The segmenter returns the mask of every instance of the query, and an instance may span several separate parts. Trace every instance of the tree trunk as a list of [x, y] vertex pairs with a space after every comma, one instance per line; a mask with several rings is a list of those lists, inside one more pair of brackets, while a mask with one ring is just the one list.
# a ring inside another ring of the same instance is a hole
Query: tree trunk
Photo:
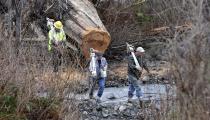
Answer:
[[92, 48], [93, 48], [102, 52], [105, 52], [110, 42], [110, 36], [99, 17], [95, 8], [93, 4], [87, 0], [65, 0], [63, 1], [62, 2], [62, 8], [69, 8], [66, 10], [66, 14], [67, 18], [64, 23], [64, 30], [69, 37], [76, 41], [76, 43], [80, 46], [83, 53], [86, 58], [89, 58], [89, 49]]
[[[78, 49], [74, 46], [79, 46], [81, 48], [83, 55], [87, 58], [89, 58], [89, 48], [93, 48], [102, 52], [106, 52], [105, 51], [109, 45], [111, 40], [110, 35], [107, 31], [105, 27], [100, 19], [96, 10], [94, 6], [90, 1], [86, 0], [57, 0], [59, 1], [55, 1], [58, 8], [54, 9], [53, 13], [59, 13], [59, 17], [55, 17], [63, 21], [64, 25], [64, 30], [67, 35], [73, 40], [73, 42], [69, 41], [67, 45], [74, 50]], [[19, 36], [21, 26], [18, 26], [21, 22], [20, 16], [17, 9], [16, 10], [16, 20], [17, 18], [16, 24], [18, 29], [16, 29], [16, 35], [19, 39], [20, 38], [20, 34]], [[40, 6], [42, 1], [38, 0], [37, 3], [40, 3], [40, 5], [35, 7], [37, 7], [35, 12], [36, 14], [40, 13], [37, 11], [43, 11], [38, 7]], [[2, 0], [1, 2], [4, 6], [8, 6], [8, 1], [6, 0]], [[76, 44], [77, 45], [73, 45], [71, 44]]]

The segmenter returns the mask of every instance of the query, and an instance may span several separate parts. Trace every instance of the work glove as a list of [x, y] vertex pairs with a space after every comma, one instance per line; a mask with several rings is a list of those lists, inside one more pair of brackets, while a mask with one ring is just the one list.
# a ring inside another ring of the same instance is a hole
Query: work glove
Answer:
[[47, 22], [47, 26], [49, 30], [53, 29], [54, 24], [53, 26], [53, 24], [54, 20], [49, 18], [46, 18]]
[[92, 77], [96, 77], [97, 76], [96, 72], [93, 72], [92, 70], [91, 75]]
[[127, 52], [134, 52], [134, 48], [136, 48], [132, 45], [130, 45], [128, 44], [127, 48]]
[[55, 40], [52, 40], [52, 43], [54, 46], [58, 46], [59, 44], [59, 42]]
[[63, 48], [67, 48], [66, 42], [62, 41], [61, 44]]
[[137, 66], [135, 68], [140, 71], [142, 71], [142, 68]]
[[133, 46], [129, 46], [128, 51], [129, 52], [134, 52], [134, 47]]
[[107, 65], [104, 67], [102, 67], [102, 70], [105, 71], [107, 70]]

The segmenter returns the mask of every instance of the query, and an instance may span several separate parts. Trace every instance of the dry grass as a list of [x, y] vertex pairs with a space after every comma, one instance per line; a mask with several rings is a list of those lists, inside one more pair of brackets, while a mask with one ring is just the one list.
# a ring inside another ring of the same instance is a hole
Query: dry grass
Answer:
[[[175, 30], [173, 34], [174, 35], [173, 39], [169, 39], [171, 47], [170, 45], [171, 50], [170, 52], [171, 70], [173, 71], [173, 75], [170, 79], [174, 79], [176, 84], [177, 90], [177, 101], [174, 103], [175, 107], [172, 113], [165, 111], [167, 113], [165, 116], [161, 116], [161, 119], [195, 120], [204, 120], [209, 119], [210, 115], [209, 113], [210, 109], [209, 95], [210, 95], [208, 91], [210, 90], [209, 75], [210, 70], [209, 68], [210, 62], [209, 60], [210, 56], [209, 52], [210, 48], [209, 43], [209, 22], [206, 18], [206, 10], [209, 10], [209, 7], [205, 7], [209, 3], [205, 0], [196, 1], [194, 0], [184, 0], [180, 1], [170, 1], [164, 2], [158, 1], [163, 5], [168, 7], [166, 8], [173, 8], [174, 6], [178, 7], [173, 10], [171, 16], [166, 16], [166, 14], [160, 16], [164, 21], [171, 23], [173, 27], [177, 24], [181, 24], [184, 19], [192, 22], [192, 29], [185, 31], [180, 32]], [[176, 17], [176, 22], [171, 21], [171, 17]], [[181, 13], [174, 16], [173, 13]]]
[[[15, 39], [12, 37], [5, 37], [1, 35], [0, 40], [1, 46], [0, 53], [0, 68], [1, 66], [0, 75], [0, 120], [20, 119], [41, 120], [49, 119], [56, 120], [65, 118], [69, 120], [74, 119], [80, 119], [80, 114], [76, 106], [75, 102], [73, 98], [69, 98], [69, 101], [65, 101], [65, 91], [72, 92], [81, 91], [81, 87], [86, 85], [85, 81], [87, 77], [87, 74], [77, 70], [73, 70], [71, 66], [66, 71], [61, 73], [60, 76], [56, 75], [51, 72], [52, 66], [51, 68], [50, 56], [46, 56], [44, 49], [48, 49], [43, 44], [41, 49], [39, 45], [36, 49], [32, 44], [27, 44], [30, 45], [26, 47], [23, 45], [18, 46], [18, 49], [15, 49], [14, 45]], [[50, 93], [45, 97], [41, 97], [45, 92]], [[3, 29], [0, 27], [1, 34]], [[15, 53], [18, 51], [19, 54]], [[39, 96], [38, 91], [41, 95]]]

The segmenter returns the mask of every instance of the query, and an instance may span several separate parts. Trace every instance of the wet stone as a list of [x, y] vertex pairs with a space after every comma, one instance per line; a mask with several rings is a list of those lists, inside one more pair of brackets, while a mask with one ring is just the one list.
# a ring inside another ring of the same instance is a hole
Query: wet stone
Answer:
[[115, 110], [112, 114], [112, 115], [117, 116], [118, 114]]
[[132, 116], [131, 115], [131, 110], [130, 109], [126, 109], [123, 113], [123, 115], [127, 116], [128, 117]]
[[92, 120], [98, 120], [96, 116], [92, 116], [91, 119]]
[[87, 115], [89, 113], [87, 111], [83, 111], [83, 115]]
[[131, 116], [135, 116], [137, 114], [133, 111], [130, 112]]
[[102, 111], [102, 106], [97, 106], [96, 109], [98, 111]]
[[123, 106], [123, 105], [119, 107], [119, 111], [122, 112], [126, 109], [126, 106]]
[[119, 106], [115, 106], [114, 109], [116, 112], [119, 108]]
[[103, 110], [102, 112], [102, 116], [105, 118], [109, 116], [109, 113], [108, 115], [109, 111], [107, 110]]

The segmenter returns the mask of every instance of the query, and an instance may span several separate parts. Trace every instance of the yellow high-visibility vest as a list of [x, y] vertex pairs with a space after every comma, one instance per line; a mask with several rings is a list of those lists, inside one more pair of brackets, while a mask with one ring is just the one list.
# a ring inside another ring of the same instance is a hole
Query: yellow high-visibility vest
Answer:
[[60, 31], [61, 32], [55, 32], [54, 28], [53, 30], [52, 28], [49, 32], [48, 37], [49, 37], [48, 46], [48, 51], [51, 51], [52, 47], [51, 44], [52, 46], [52, 40], [59, 41], [57, 42], [65, 41], [66, 40], [66, 36], [64, 31], [63, 30], [62, 28]]

